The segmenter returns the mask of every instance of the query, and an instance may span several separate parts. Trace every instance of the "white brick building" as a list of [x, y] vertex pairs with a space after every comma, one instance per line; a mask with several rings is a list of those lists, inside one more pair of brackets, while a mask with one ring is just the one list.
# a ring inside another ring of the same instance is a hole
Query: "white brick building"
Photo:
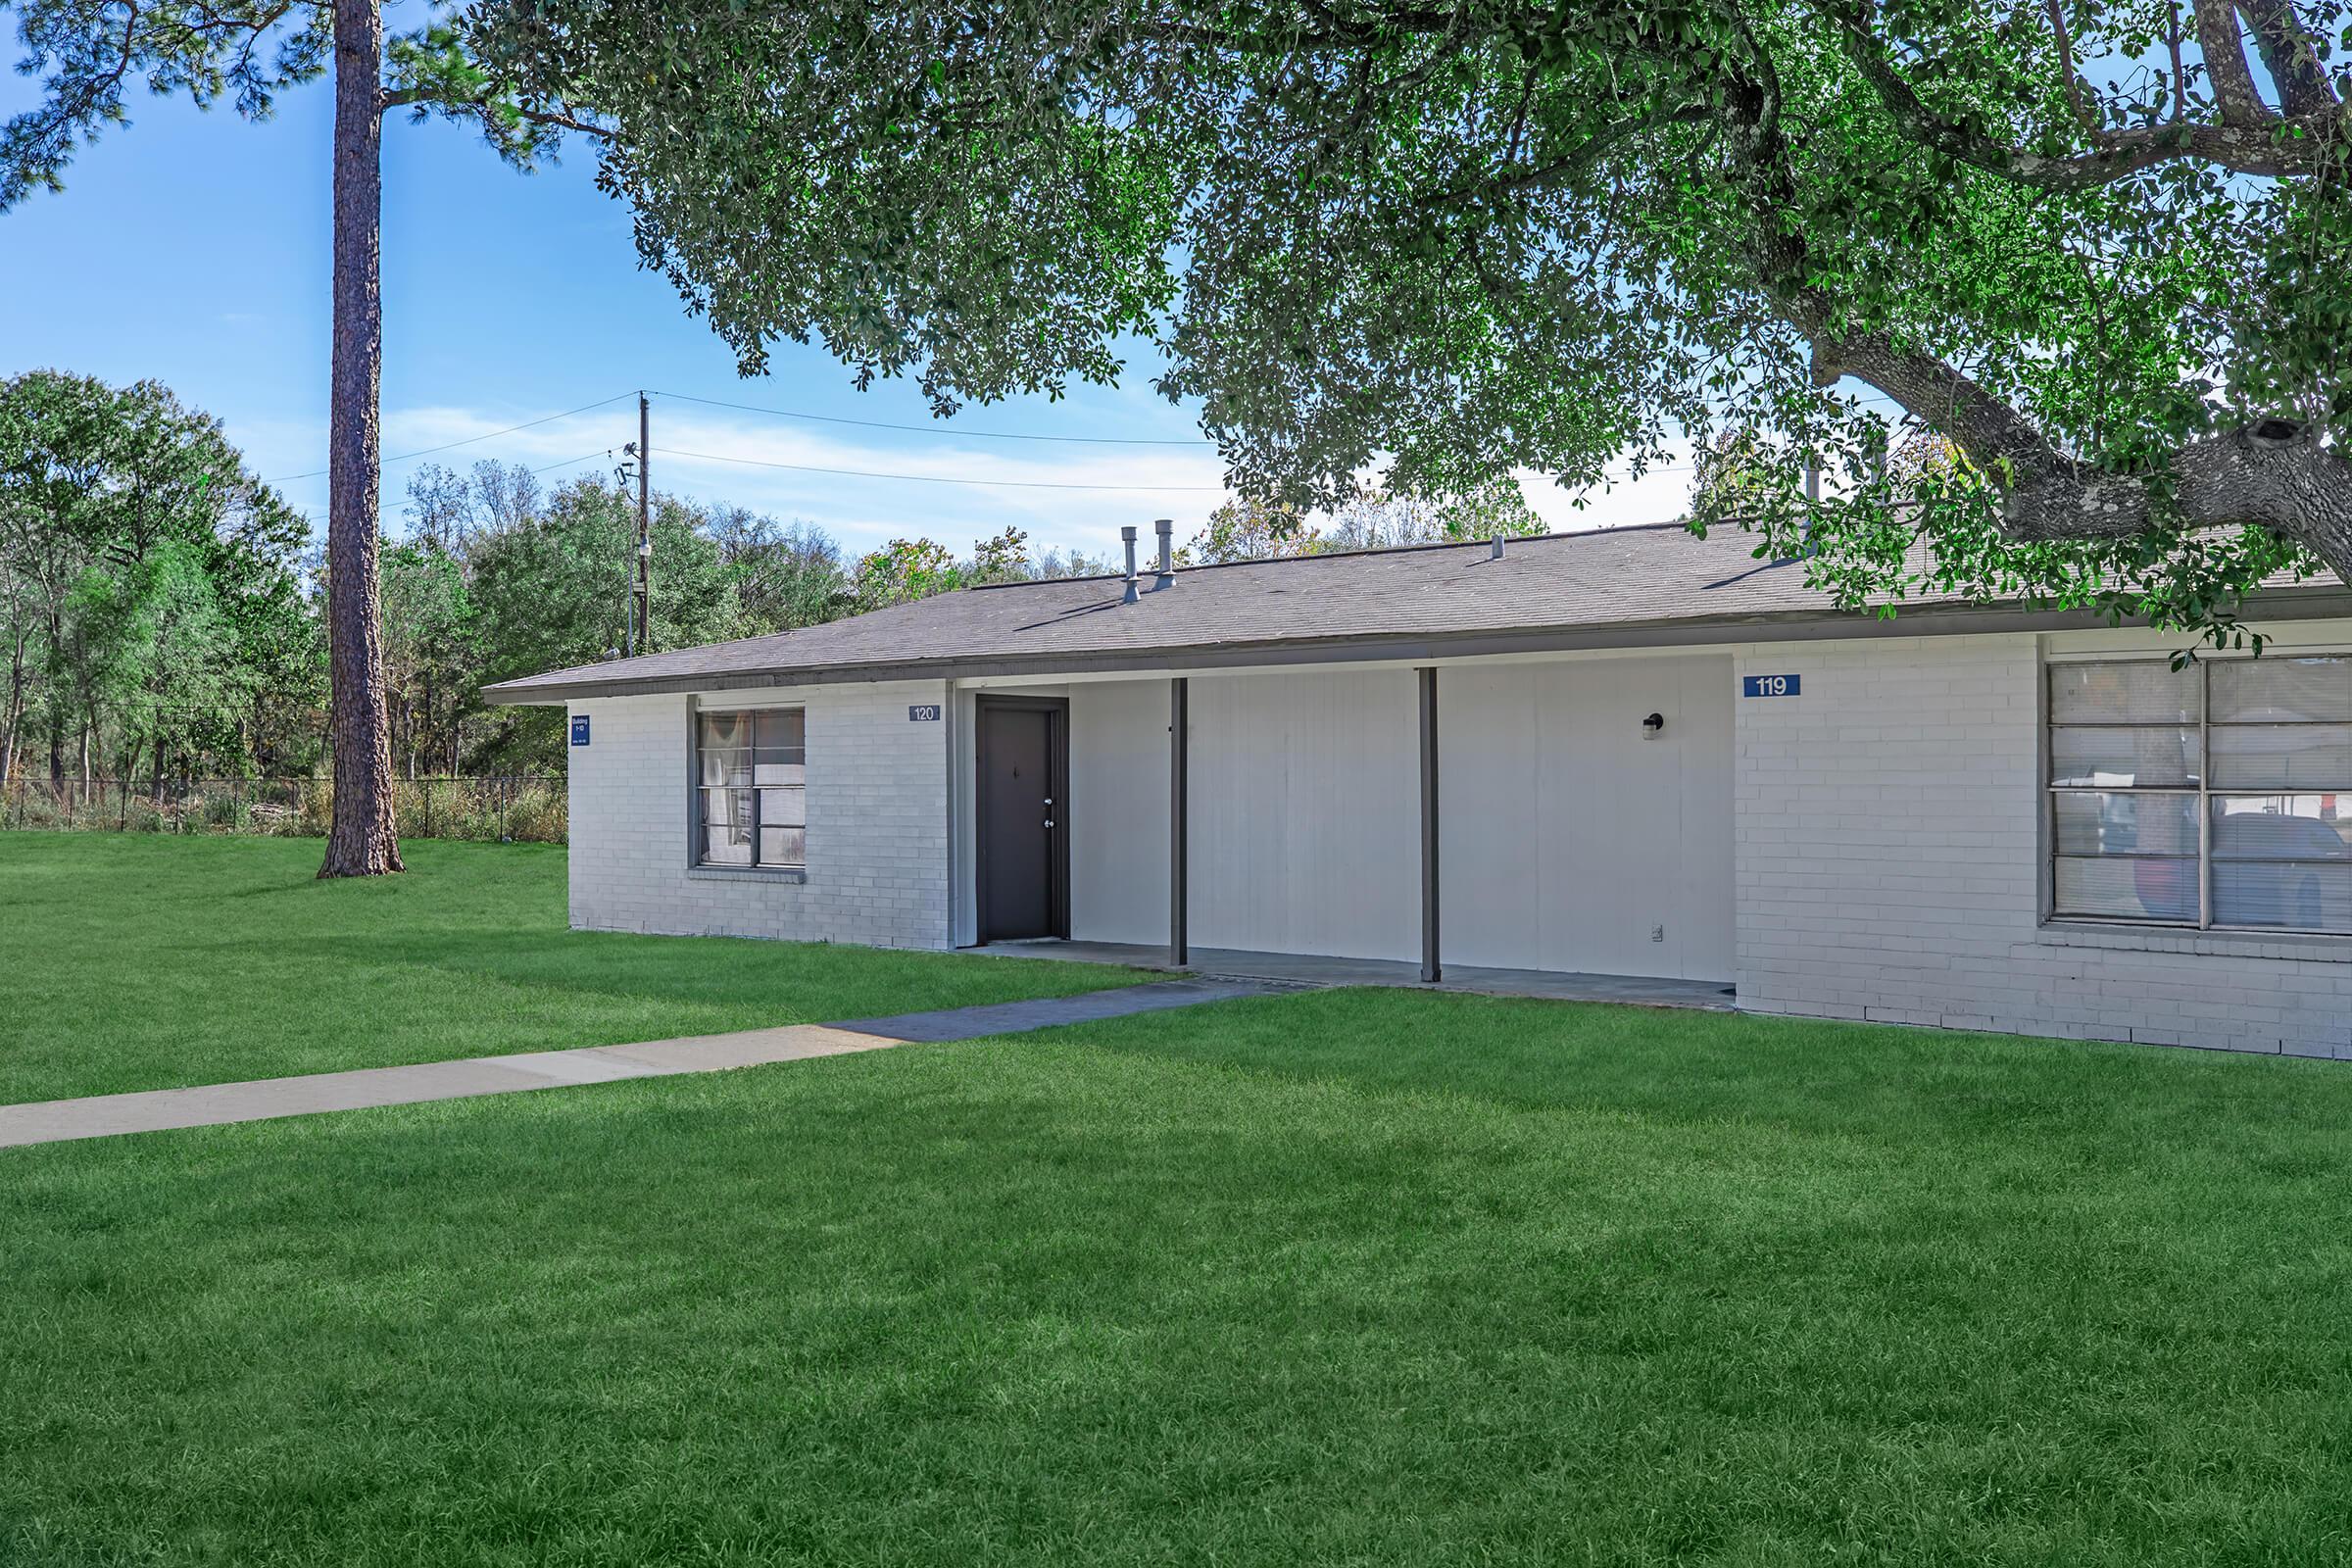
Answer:
[[1152, 956], [1321, 955], [1416, 975], [1538, 971], [1649, 978], [1758, 1011], [2322, 1055], [2352, 1055], [2352, 607], [2335, 588], [2280, 589], [2259, 606], [2271, 652], [2171, 668], [2182, 639], [2024, 612], [1929, 604], [1888, 621], [1838, 614], [1803, 587], [1800, 564], [1753, 563], [1742, 540], [1630, 530], [1512, 542], [1499, 558], [1483, 543], [1146, 575], [1132, 603], [1116, 577], [975, 590], [781, 636], [557, 672], [498, 689], [506, 701], [566, 704], [571, 711], [571, 913], [576, 926], [941, 948], [1042, 938]]

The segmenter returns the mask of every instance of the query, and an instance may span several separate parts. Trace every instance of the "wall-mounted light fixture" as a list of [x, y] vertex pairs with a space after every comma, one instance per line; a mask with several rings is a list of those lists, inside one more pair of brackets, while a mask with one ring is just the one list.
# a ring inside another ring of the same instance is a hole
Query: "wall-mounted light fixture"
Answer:
[[1645, 739], [1655, 738], [1662, 732], [1665, 721], [1662, 714], [1658, 712], [1653, 712], [1642, 719], [1642, 728]]

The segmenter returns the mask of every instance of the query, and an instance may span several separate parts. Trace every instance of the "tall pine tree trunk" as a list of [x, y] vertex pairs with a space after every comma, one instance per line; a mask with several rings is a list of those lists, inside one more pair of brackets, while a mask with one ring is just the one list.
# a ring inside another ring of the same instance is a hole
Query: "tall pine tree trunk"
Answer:
[[379, 261], [382, 20], [378, 0], [334, 0], [335, 116], [333, 156], [332, 284], [333, 328], [329, 461], [328, 612], [331, 688], [329, 739], [333, 762], [332, 817], [321, 877], [381, 874], [403, 870], [394, 831], [393, 764], [385, 694], [378, 591], [379, 394], [381, 342]]

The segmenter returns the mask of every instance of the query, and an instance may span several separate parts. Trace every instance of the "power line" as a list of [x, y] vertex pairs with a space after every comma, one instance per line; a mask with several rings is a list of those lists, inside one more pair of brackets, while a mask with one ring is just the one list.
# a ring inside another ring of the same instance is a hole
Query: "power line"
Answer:
[[885, 480], [955, 485], [1038, 489], [1116, 492], [1224, 493], [1222, 486], [1116, 484], [988, 479], [896, 473], [818, 466], [725, 456], [661, 448], [671, 457], [733, 464], [817, 474]]
[[[514, 425], [419, 451], [379, 459], [378, 467], [447, 451], [553, 422], [601, 408], [635, 394], [623, 393], [591, 404]], [[272, 485], [327, 474], [330, 469], [322, 468], [265, 480], [265, 484]]]
[[1211, 445], [1201, 438], [1127, 438], [1029, 433], [962, 428], [873, 420], [746, 405], [656, 390], [652, 395], [697, 404], [788, 418], [860, 427], [987, 439], [1080, 444], [1198, 447]]
[[609, 447], [579, 457], [529, 470], [532, 474], [539, 474], [573, 466], [599, 458], [610, 458], [614, 449]]

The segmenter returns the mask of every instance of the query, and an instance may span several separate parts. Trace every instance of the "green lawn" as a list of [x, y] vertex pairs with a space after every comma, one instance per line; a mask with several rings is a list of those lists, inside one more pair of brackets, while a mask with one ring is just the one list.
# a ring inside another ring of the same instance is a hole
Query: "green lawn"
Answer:
[[565, 852], [559, 847], [422, 842], [403, 846], [410, 872], [394, 878], [318, 882], [317, 841], [0, 831], [0, 1103], [870, 1016], [1102, 989], [1145, 976], [1102, 966], [755, 942], [569, 932], [565, 924]]
[[679, 1078], [0, 1152], [0, 1562], [292, 1564], [2323, 1564], [2352, 1561], [2352, 1072], [2328, 1064], [1392, 992], [1290, 996], [1023, 1036]]

